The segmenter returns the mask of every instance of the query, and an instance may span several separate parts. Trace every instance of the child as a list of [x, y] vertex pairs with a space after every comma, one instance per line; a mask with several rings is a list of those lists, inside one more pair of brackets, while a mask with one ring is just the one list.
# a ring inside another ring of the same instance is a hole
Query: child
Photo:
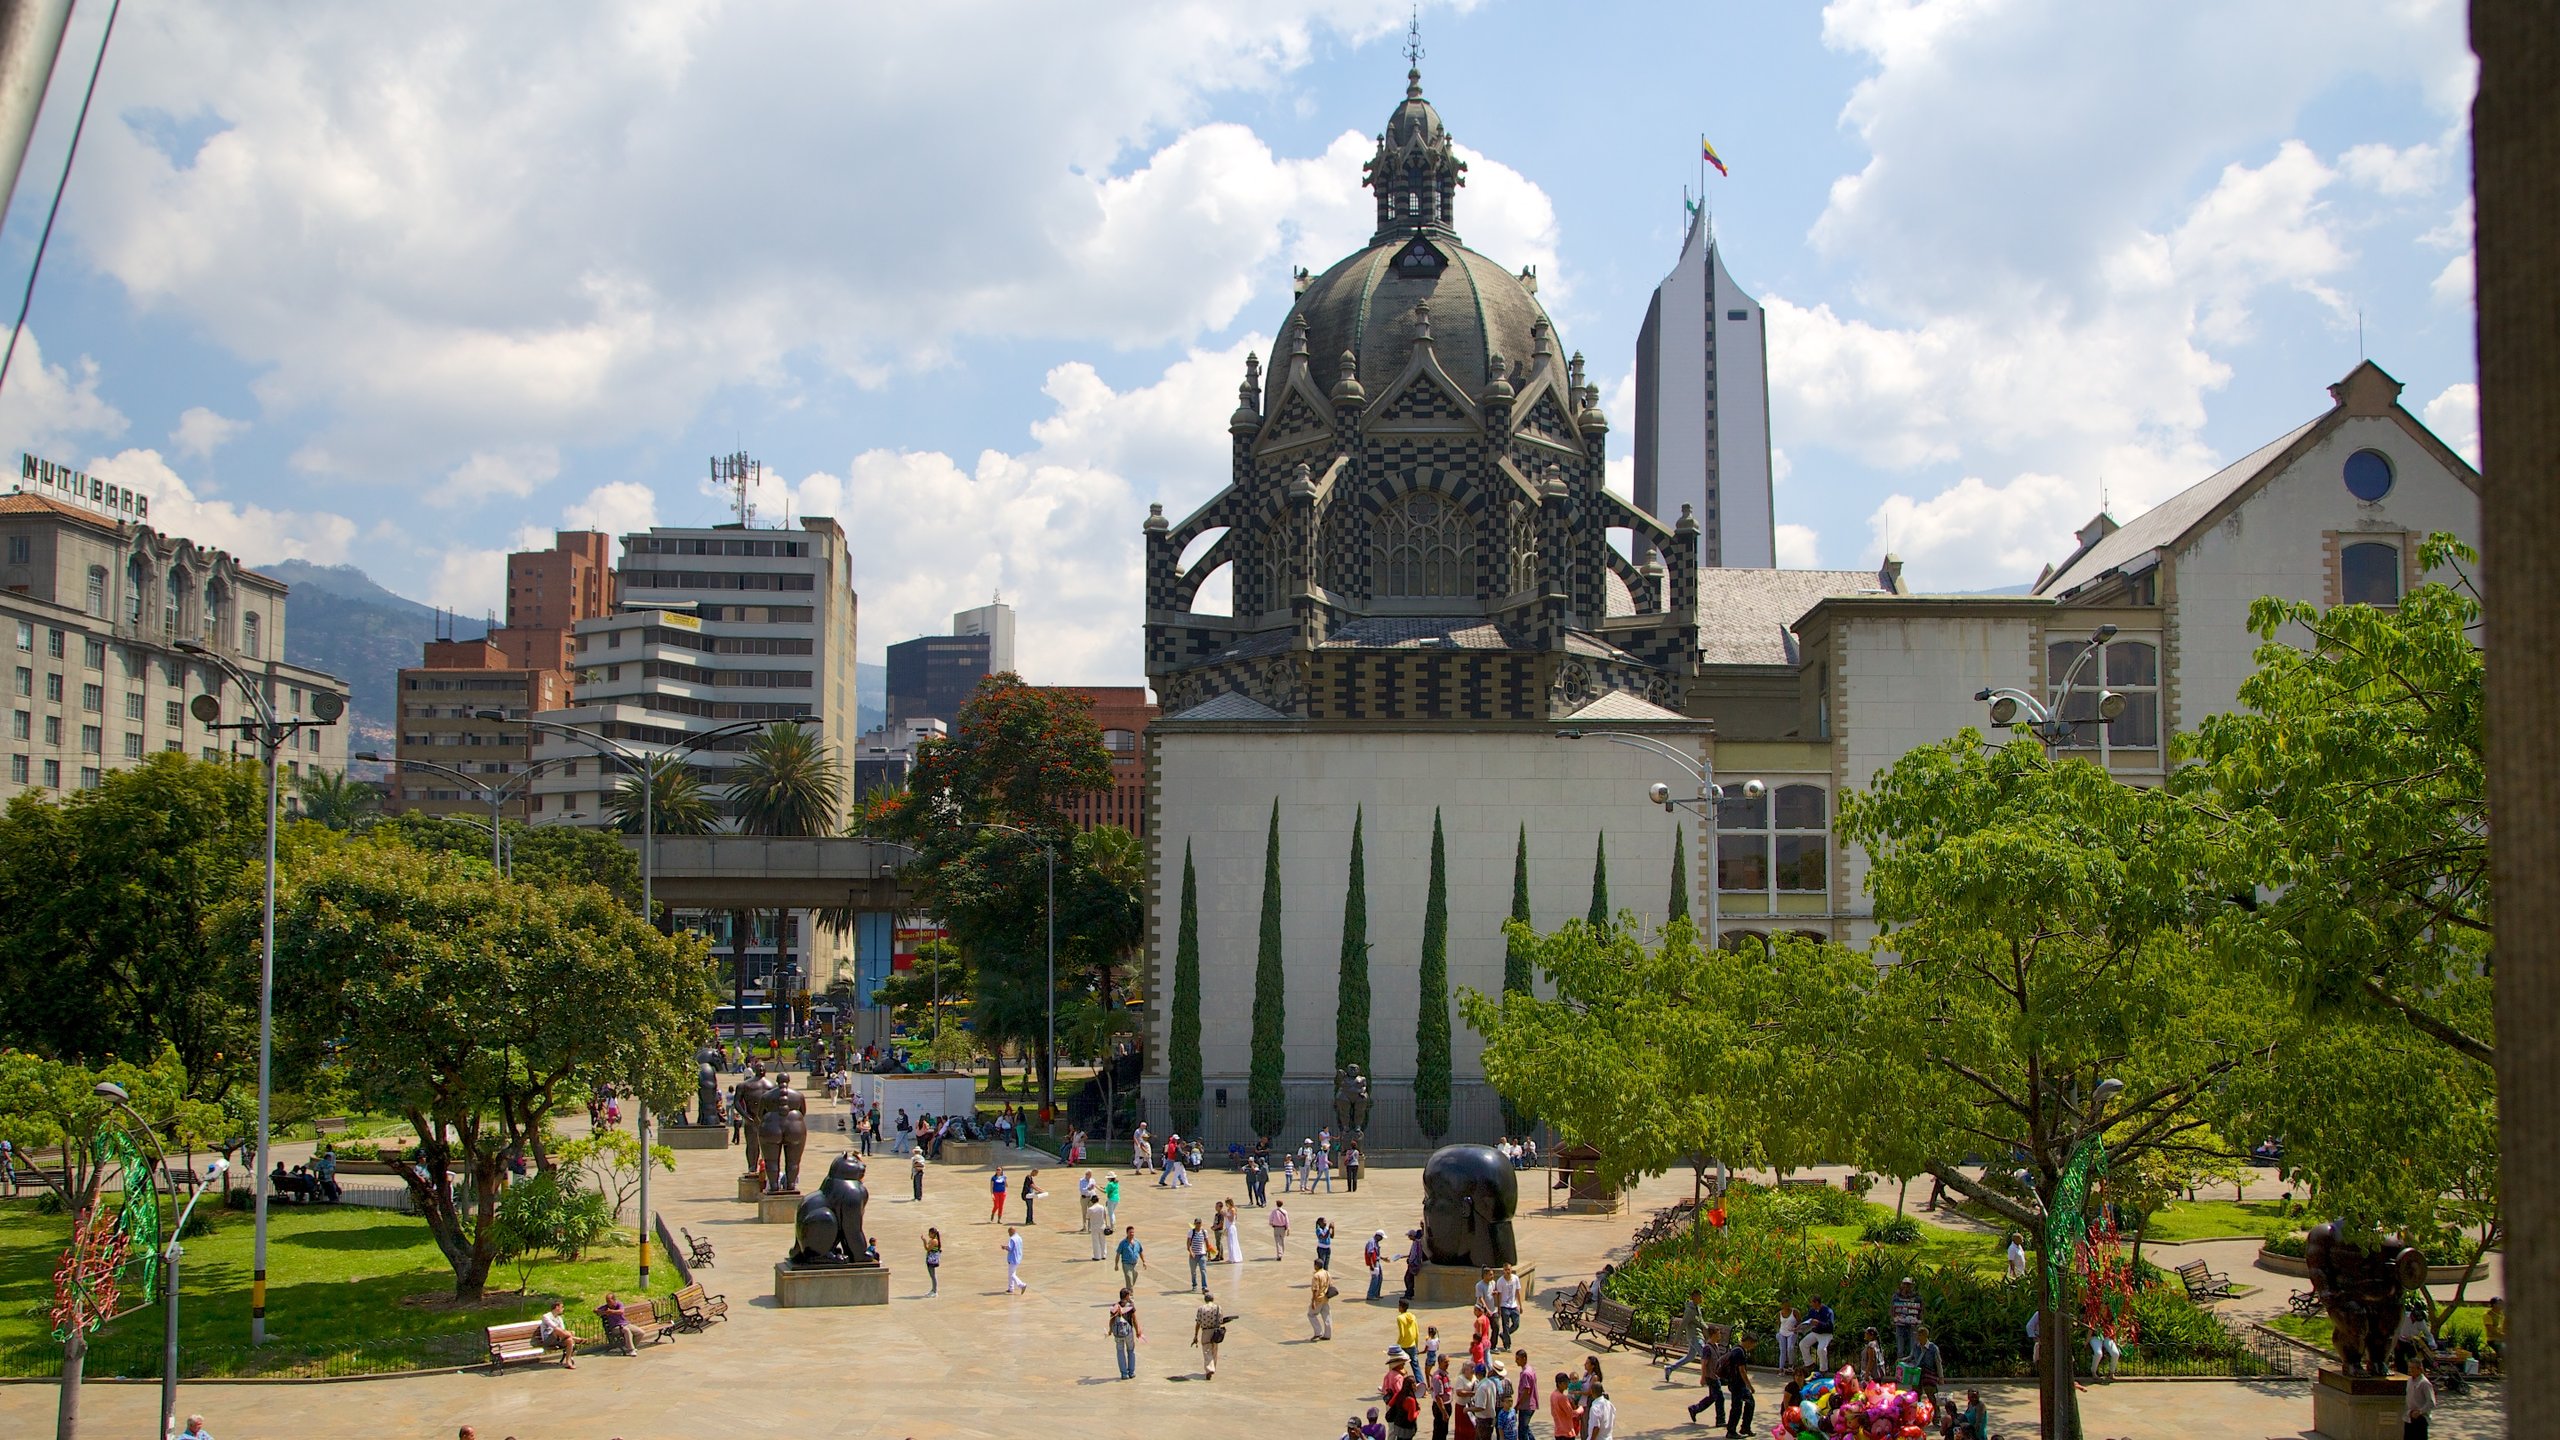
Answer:
[[1381, 1413], [1378, 1407], [1372, 1406], [1367, 1409], [1367, 1423], [1359, 1427], [1359, 1433], [1367, 1440], [1387, 1440], [1387, 1432], [1381, 1421]]
[[1878, 1330], [1871, 1326], [1864, 1330], [1864, 1341], [1857, 1360], [1856, 1371], [1858, 1378], [1870, 1384], [1891, 1378], [1880, 1344]]
[[1422, 1352], [1422, 1364], [1425, 1375], [1435, 1375], [1441, 1372], [1441, 1343], [1437, 1325], [1426, 1326]]

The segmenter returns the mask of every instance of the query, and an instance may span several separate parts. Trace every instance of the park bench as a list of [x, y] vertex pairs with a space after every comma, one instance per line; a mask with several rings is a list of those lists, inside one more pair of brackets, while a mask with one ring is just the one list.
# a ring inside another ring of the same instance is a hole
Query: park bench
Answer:
[[2190, 1299], [2202, 1301], [2232, 1298], [2238, 1292], [2227, 1275], [2211, 1271], [2204, 1261], [2199, 1260], [2177, 1267], [2175, 1272], [2179, 1277]]
[[1628, 1343], [1635, 1317], [1631, 1306], [1603, 1298], [1594, 1304], [1576, 1323], [1576, 1333], [1581, 1336], [1602, 1341], [1613, 1349]]
[[660, 1316], [656, 1301], [643, 1298], [625, 1303], [623, 1309], [623, 1326], [619, 1340], [624, 1354], [636, 1355], [640, 1346], [666, 1338], [676, 1332], [677, 1321]]
[[695, 1267], [712, 1267], [715, 1263], [714, 1245], [709, 1241], [693, 1236], [688, 1226], [682, 1232], [687, 1249], [688, 1264]]
[[2305, 1289], [2290, 1292], [2288, 1299], [2288, 1312], [2296, 1318], [2322, 1318], [2326, 1313], [2325, 1306], [2317, 1290]]
[[679, 1315], [675, 1326], [682, 1331], [691, 1332], [705, 1330], [712, 1322], [726, 1319], [728, 1308], [724, 1297], [709, 1294], [697, 1283], [682, 1288], [670, 1298]]
[[502, 1370], [507, 1364], [522, 1361], [539, 1361], [550, 1353], [541, 1347], [538, 1340], [540, 1321], [512, 1322], [485, 1328], [488, 1359], [493, 1370]]
[[321, 1117], [314, 1120], [315, 1135], [324, 1137], [330, 1135], [343, 1134], [349, 1129], [349, 1121], [346, 1116]]
[[1811, 1177], [1781, 1177], [1776, 1182], [1778, 1188], [1827, 1188], [1829, 1182], [1820, 1176]]
[[1674, 1321], [1668, 1328], [1668, 1333], [1660, 1339], [1639, 1342], [1651, 1355], [1655, 1363], [1665, 1363], [1684, 1356], [1688, 1353], [1692, 1332], [1684, 1322]]
[[1589, 1281], [1552, 1292], [1550, 1324], [1558, 1330], [1573, 1331], [1589, 1305]]

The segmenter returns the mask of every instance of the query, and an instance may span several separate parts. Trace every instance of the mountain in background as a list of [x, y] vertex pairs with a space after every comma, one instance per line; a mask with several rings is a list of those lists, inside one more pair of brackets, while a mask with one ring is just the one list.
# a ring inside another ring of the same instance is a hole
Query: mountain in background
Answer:
[[855, 668], [856, 688], [856, 733], [865, 733], [886, 724], [886, 665], [858, 663]]
[[[289, 586], [285, 659], [338, 676], [350, 686], [351, 753], [372, 750], [388, 753], [395, 744], [397, 670], [420, 663], [425, 642], [438, 637], [439, 611], [386, 590], [352, 565], [319, 566], [295, 559], [257, 568]], [[485, 633], [485, 622], [452, 620], [456, 637], [473, 639]]]

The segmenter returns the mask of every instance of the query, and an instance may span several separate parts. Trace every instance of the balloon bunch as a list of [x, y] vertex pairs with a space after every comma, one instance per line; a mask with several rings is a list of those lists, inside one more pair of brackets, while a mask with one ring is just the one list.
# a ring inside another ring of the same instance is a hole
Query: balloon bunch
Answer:
[[1785, 1407], [1771, 1433], [1774, 1440], [1912, 1440], [1922, 1440], [1934, 1418], [1934, 1405], [1920, 1394], [1885, 1381], [1860, 1382], [1852, 1368], [1845, 1367], [1834, 1375], [1820, 1375], [1804, 1383], [1798, 1404]]

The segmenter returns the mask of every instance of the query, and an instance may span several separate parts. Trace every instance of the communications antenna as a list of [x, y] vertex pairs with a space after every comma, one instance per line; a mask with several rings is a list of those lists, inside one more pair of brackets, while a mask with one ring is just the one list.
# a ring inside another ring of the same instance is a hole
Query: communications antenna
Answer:
[[742, 528], [751, 527], [755, 512], [752, 491], [761, 480], [761, 465], [742, 450], [723, 456], [714, 456], [711, 461], [711, 473], [713, 484], [731, 489], [734, 495], [733, 504], [736, 521]]

